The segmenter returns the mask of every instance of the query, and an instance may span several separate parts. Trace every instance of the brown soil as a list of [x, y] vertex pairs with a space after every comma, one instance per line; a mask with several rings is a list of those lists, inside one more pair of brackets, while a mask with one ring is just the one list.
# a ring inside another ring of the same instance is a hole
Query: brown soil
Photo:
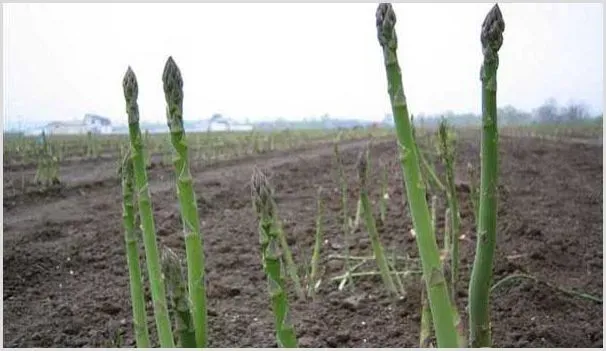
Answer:
[[[275, 347], [272, 315], [269, 305], [266, 281], [261, 267], [255, 218], [252, 212], [248, 184], [253, 164], [268, 169], [277, 195], [277, 201], [297, 262], [307, 260], [313, 242], [317, 185], [326, 189], [325, 238], [322, 255], [323, 279], [316, 301], [296, 302], [291, 294], [293, 318], [301, 347], [415, 347], [418, 343], [420, 312], [419, 276], [413, 275], [406, 281], [407, 295], [403, 300], [391, 303], [378, 277], [358, 279], [354, 290], [338, 291], [337, 284], [328, 279], [344, 272], [344, 262], [327, 256], [344, 252], [339, 216], [340, 206], [330, 145], [297, 152], [268, 154], [259, 157], [194, 169], [207, 260], [210, 342], [213, 347]], [[115, 160], [63, 166], [61, 186], [51, 191], [37, 192], [29, 185], [17, 192], [22, 176], [17, 171], [5, 172], [3, 260], [4, 286], [4, 346], [9, 347], [90, 347], [134, 345], [121, 216], [121, 189], [115, 174]], [[498, 238], [494, 272], [495, 281], [513, 273], [528, 273], [553, 285], [602, 297], [602, 146], [502, 136]], [[603, 347], [602, 304], [567, 294], [528, 280], [519, 280], [498, 289], [492, 296], [492, 322], [495, 347]], [[418, 258], [415, 240], [410, 236], [411, 220], [402, 199], [403, 188], [394, 139], [374, 143], [371, 159], [385, 161], [389, 169], [389, 193], [387, 221], [378, 229], [385, 248]], [[184, 253], [172, 168], [158, 165], [149, 170], [156, 225], [160, 243]], [[475, 246], [473, 218], [465, 185], [460, 187], [463, 233], [461, 244], [461, 282], [458, 294], [464, 322], [468, 280]], [[350, 213], [353, 213], [357, 194], [355, 164], [362, 141], [342, 144], [350, 188]], [[466, 162], [478, 163], [479, 139], [460, 141], [457, 180], [467, 184]], [[352, 238], [351, 255], [370, 255], [371, 249], [363, 223]], [[372, 198], [378, 199], [379, 173], [374, 170]], [[444, 200], [438, 213], [444, 214]], [[437, 222], [443, 226], [443, 214]], [[366, 270], [376, 270], [371, 263]]]

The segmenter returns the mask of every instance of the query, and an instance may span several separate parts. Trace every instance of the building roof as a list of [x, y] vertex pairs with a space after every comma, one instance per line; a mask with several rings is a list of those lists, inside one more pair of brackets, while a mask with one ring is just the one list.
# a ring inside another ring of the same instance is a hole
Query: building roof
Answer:
[[51, 128], [68, 127], [83, 127], [86, 125], [80, 121], [55, 121], [46, 125], [47, 128]]

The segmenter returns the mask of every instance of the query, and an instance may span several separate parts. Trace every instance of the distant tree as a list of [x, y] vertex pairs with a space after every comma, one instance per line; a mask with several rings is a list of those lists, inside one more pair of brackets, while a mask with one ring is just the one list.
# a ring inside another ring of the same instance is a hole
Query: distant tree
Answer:
[[588, 109], [584, 104], [580, 103], [573, 103], [569, 103], [569, 104], [562, 109], [561, 116], [563, 121], [572, 122], [581, 120], [589, 118], [589, 114]]
[[498, 109], [498, 115], [499, 123], [503, 125], [521, 125], [530, 122], [531, 116], [527, 113], [523, 111], [517, 109], [511, 105], [507, 105], [503, 107]]
[[542, 105], [535, 110], [535, 115], [537, 120], [541, 123], [556, 123], [560, 121], [560, 117], [558, 113], [558, 106], [557, 102], [554, 98], [550, 98], [545, 101]]

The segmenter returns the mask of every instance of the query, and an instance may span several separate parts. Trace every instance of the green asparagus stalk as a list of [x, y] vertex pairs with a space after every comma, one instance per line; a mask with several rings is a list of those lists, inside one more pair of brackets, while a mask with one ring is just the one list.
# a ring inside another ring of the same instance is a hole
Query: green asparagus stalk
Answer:
[[438, 248], [435, 238], [435, 234], [431, 226], [430, 218], [423, 181], [421, 175], [410, 124], [407, 105], [402, 82], [402, 77], [397, 56], [397, 39], [395, 31], [396, 18], [391, 4], [383, 3], [378, 6], [376, 21], [379, 42], [383, 50], [384, 62], [386, 70], [393, 115], [400, 148], [400, 156], [405, 186], [415, 230], [417, 234], [417, 242], [422, 263], [424, 279], [428, 293], [438, 347], [457, 347], [458, 343], [447, 285], [441, 267]]
[[253, 206], [258, 218], [262, 261], [263, 265], [268, 281], [268, 287], [275, 319], [276, 337], [279, 347], [292, 348], [296, 348], [298, 344], [293, 324], [290, 320], [290, 313], [282, 275], [282, 263], [277, 222], [275, 217], [276, 211], [276, 207], [273, 198], [272, 190], [266, 177], [260, 170], [254, 168], [251, 183]]
[[384, 283], [389, 292], [397, 295], [398, 291], [391, 275], [390, 272], [388, 263], [385, 257], [383, 248], [378, 236], [375, 220], [373, 215], [368, 193], [367, 185], [368, 181], [368, 149], [360, 154], [358, 165], [358, 175], [360, 183], [360, 202], [362, 205], [362, 211], [366, 224], [375, 258]]
[[171, 305], [174, 315], [178, 342], [178, 346], [184, 348], [196, 348], [195, 332], [190, 310], [190, 305], [188, 295], [187, 283], [183, 273], [182, 263], [178, 255], [168, 247], [163, 247], [162, 260], [163, 273], [167, 282]]
[[308, 289], [308, 294], [312, 297], [314, 297], [318, 278], [318, 273], [320, 257], [320, 253], [322, 241], [323, 232], [322, 231], [322, 216], [323, 212], [322, 195], [322, 189], [321, 187], [318, 189], [316, 225], [316, 229], [314, 247], [311, 260], [311, 269], [309, 282]]
[[129, 126], [129, 132], [138, 202], [145, 250], [157, 331], [161, 348], [174, 348], [174, 342], [168, 310], [164, 282], [162, 275], [160, 260], [156, 239], [156, 233], [149, 188], [143, 155], [141, 133], [139, 123], [139, 111], [137, 102], [138, 92], [138, 86], [135, 74], [129, 66], [123, 80], [123, 87]]
[[483, 125], [482, 132], [481, 183], [476, 254], [472, 270], [469, 293], [470, 343], [471, 347], [492, 347], [489, 303], [490, 287], [492, 279], [493, 259], [496, 243], [497, 205], [498, 159], [497, 98], [497, 72], [499, 61], [498, 52], [502, 45], [505, 25], [499, 6], [495, 5], [487, 15], [482, 25], [481, 40], [484, 58], [481, 69]]
[[460, 216], [458, 208], [458, 201], [456, 191], [456, 186], [454, 176], [454, 137], [447, 124], [446, 120], [442, 118], [438, 130], [440, 146], [440, 155], [446, 171], [447, 191], [447, 200], [450, 211], [451, 221], [451, 227], [449, 231], [450, 235], [451, 250], [450, 255], [451, 263], [450, 267], [451, 271], [450, 287], [451, 291], [451, 300], [455, 303], [457, 280], [458, 282], [459, 246]]
[[197, 346], [203, 348], [207, 346], [207, 317], [205, 275], [205, 260], [196, 197], [193, 187], [193, 181], [189, 165], [188, 146], [183, 121], [183, 82], [181, 73], [173, 58], [169, 57], [166, 63], [162, 77], [166, 103], [167, 103], [167, 123], [170, 130], [172, 145], [174, 149], [174, 154], [173, 162], [177, 178], [177, 195], [178, 195], [186, 247], [189, 297], [191, 301], [192, 312]]
[[145, 304], [143, 281], [140, 265], [138, 244], [135, 235], [134, 186], [134, 171], [131, 156], [128, 150], [124, 156], [121, 169], [122, 177], [123, 203], [123, 220], [126, 250], [130, 282], [130, 290], [132, 307], [134, 332], [137, 348], [147, 348], [151, 347], [147, 322], [147, 314]]

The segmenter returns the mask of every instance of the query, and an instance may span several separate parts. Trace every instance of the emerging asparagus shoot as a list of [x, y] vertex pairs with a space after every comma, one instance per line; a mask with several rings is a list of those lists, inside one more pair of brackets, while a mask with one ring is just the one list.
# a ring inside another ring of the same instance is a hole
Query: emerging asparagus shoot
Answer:
[[255, 168], [253, 174], [251, 181], [253, 208], [257, 214], [259, 225], [259, 230], [262, 260], [264, 269], [268, 280], [268, 287], [273, 311], [275, 318], [276, 337], [279, 347], [292, 348], [298, 344], [294, 328], [290, 319], [290, 313], [282, 275], [282, 255], [280, 251], [279, 235], [275, 216], [276, 208], [273, 198], [273, 192], [266, 177], [259, 169]]

